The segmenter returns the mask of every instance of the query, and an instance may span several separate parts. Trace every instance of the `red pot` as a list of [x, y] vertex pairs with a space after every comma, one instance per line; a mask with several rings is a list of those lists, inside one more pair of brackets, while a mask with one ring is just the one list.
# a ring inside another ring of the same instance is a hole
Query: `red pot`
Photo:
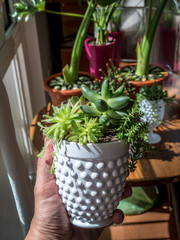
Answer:
[[104, 75], [98, 70], [101, 69], [106, 73], [107, 73], [107, 69], [106, 64], [110, 62], [109, 61], [111, 58], [112, 60], [114, 59], [115, 49], [115, 39], [113, 42], [106, 44], [100, 45], [90, 44], [90, 42], [94, 42], [95, 40], [95, 38], [89, 38], [85, 40], [85, 48], [90, 67], [90, 73], [94, 75], [99, 79], [102, 79], [100, 78]]
[[[61, 102], [66, 100], [73, 96], [80, 96], [82, 95], [80, 87], [79, 89], [65, 90], [60, 90], [52, 88], [49, 86], [49, 82], [54, 78], [58, 76], [62, 76], [62, 73], [56, 73], [47, 78], [44, 82], [44, 88], [46, 92], [48, 92], [51, 98], [52, 103], [54, 106], [58, 106]], [[91, 77], [92, 79], [94, 78], [90, 73], [86, 72], [78, 72], [81, 74]]]

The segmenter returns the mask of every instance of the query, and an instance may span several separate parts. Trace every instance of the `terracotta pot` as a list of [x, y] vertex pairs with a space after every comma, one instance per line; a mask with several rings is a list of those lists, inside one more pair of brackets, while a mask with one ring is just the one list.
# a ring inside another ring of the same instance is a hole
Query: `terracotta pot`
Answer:
[[[60, 90], [52, 88], [49, 86], [49, 82], [54, 78], [58, 76], [62, 76], [62, 73], [57, 73], [52, 75], [45, 80], [43, 86], [44, 84], [44, 90], [48, 92], [51, 98], [52, 103], [54, 106], [58, 106], [62, 101], [64, 101], [73, 96], [80, 96], [82, 95], [80, 87], [79, 89], [65, 90]], [[79, 72], [79, 74], [82, 74], [88, 76], [93, 79], [94, 78], [90, 73], [86, 72]]]
[[87, 57], [89, 61], [90, 69], [90, 73], [94, 75], [99, 79], [102, 79], [100, 78], [104, 75], [98, 70], [101, 69], [106, 73], [107, 73], [107, 69], [106, 64], [109, 63], [109, 59], [114, 59], [115, 49], [115, 38], [113, 42], [106, 44], [100, 45], [90, 44], [91, 41], [95, 41], [95, 38], [89, 38], [85, 40], [85, 46]]
[[[156, 80], [157, 84], [162, 85], [164, 84], [162, 83], [166, 82], [164, 81], [168, 79], [169, 75], [168, 70], [164, 67], [163, 67], [159, 65], [153, 64], [151, 65], [156, 66], [162, 69], [162, 72], [166, 72], [166, 74], [164, 76], [154, 80], [142, 81], [137, 81], [131, 80], [129, 81], [131, 86], [136, 89], [134, 90], [137, 92], [139, 92], [139, 90], [142, 86], [146, 86], [151, 87], [154, 83]], [[121, 69], [125, 68], [124, 67], [136, 65], [136, 63], [132, 63], [130, 64], [129, 64], [125, 66], [122, 68]]]

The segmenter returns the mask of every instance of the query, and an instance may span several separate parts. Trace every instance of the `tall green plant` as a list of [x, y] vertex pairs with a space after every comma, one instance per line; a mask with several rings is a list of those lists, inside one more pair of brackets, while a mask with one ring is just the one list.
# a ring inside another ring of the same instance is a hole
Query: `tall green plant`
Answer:
[[161, 17], [163, 11], [168, 0], [161, 0], [153, 16], [152, 17], [153, 0], [149, 0], [148, 15], [147, 19], [146, 28], [142, 43], [137, 43], [137, 62], [136, 75], [142, 76], [143, 75], [147, 75], [149, 71], [149, 62], [152, 45], [156, 30]]
[[[157, 1], [149, 0], [149, 2], [147, 20], [145, 33], [143, 39], [141, 43], [139, 41], [137, 44], [137, 62], [136, 75], [141, 76], [147, 75], [149, 71], [149, 67], [150, 55], [154, 38], [159, 22], [166, 5], [168, 2], [168, 0], [161, 0]], [[167, 12], [171, 12], [171, 14], [180, 12], [180, 1], [178, 0], [173, 0], [171, 3], [172, 8], [167, 10], [169, 11]], [[152, 14], [153, 8], [153, 4], [156, 3], [156, 9], [154, 13], [155, 14]]]

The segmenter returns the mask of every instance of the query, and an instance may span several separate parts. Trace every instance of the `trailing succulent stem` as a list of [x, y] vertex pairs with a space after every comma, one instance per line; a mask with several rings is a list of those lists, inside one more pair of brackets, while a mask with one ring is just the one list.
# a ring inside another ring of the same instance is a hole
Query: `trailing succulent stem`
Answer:
[[130, 147], [129, 152], [129, 160], [130, 158], [129, 164], [129, 168], [132, 173], [135, 170], [137, 162], [141, 155], [146, 152], [151, 152], [153, 148], [149, 146], [148, 141], [148, 127], [147, 123], [140, 122], [139, 119], [140, 114], [139, 112], [139, 108], [138, 104], [135, 104], [121, 120], [121, 123], [118, 129], [117, 134], [118, 139], [122, 140], [123, 139], [125, 140], [127, 144], [129, 144]]
[[150, 54], [152, 46], [153, 41], [156, 31], [158, 25], [163, 11], [168, 0], [161, 0], [161, 3], [160, 1], [159, 5], [155, 11], [155, 12], [152, 18], [152, 4], [153, 0], [150, 0], [149, 3], [148, 15], [145, 33], [143, 39], [142, 43], [137, 43], [137, 50], [136, 48], [137, 54], [137, 62], [136, 75], [147, 75], [149, 70], [149, 62]]

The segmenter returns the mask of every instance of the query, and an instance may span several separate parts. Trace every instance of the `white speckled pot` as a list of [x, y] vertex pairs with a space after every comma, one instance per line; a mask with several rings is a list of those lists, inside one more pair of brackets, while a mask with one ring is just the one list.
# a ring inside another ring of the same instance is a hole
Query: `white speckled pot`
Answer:
[[124, 141], [96, 144], [86, 144], [88, 145], [83, 147], [78, 143], [63, 141], [60, 146], [54, 146], [56, 157], [54, 157], [56, 182], [59, 187], [59, 192], [61, 196], [71, 220], [72, 223], [80, 227], [89, 228], [97, 228], [106, 226], [112, 223], [111, 217], [113, 212], [117, 207], [121, 198], [125, 185], [128, 167], [128, 146]]
[[148, 135], [149, 143], [151, 144], [155, 144], [161, 141], [161, 137], [157, 134], [153, 132], [153, 129], [159, 126], [162, 121], [164, 117], [165, 109], [165, 104], [163, 100], [161, 99], [157, 101], [152, 101], [144, 99], [140, 104], [140, 110], [143, 114], [142, 118], [141, 116], [141, 121], [146, 122], [149, 124], [149, 137]]

